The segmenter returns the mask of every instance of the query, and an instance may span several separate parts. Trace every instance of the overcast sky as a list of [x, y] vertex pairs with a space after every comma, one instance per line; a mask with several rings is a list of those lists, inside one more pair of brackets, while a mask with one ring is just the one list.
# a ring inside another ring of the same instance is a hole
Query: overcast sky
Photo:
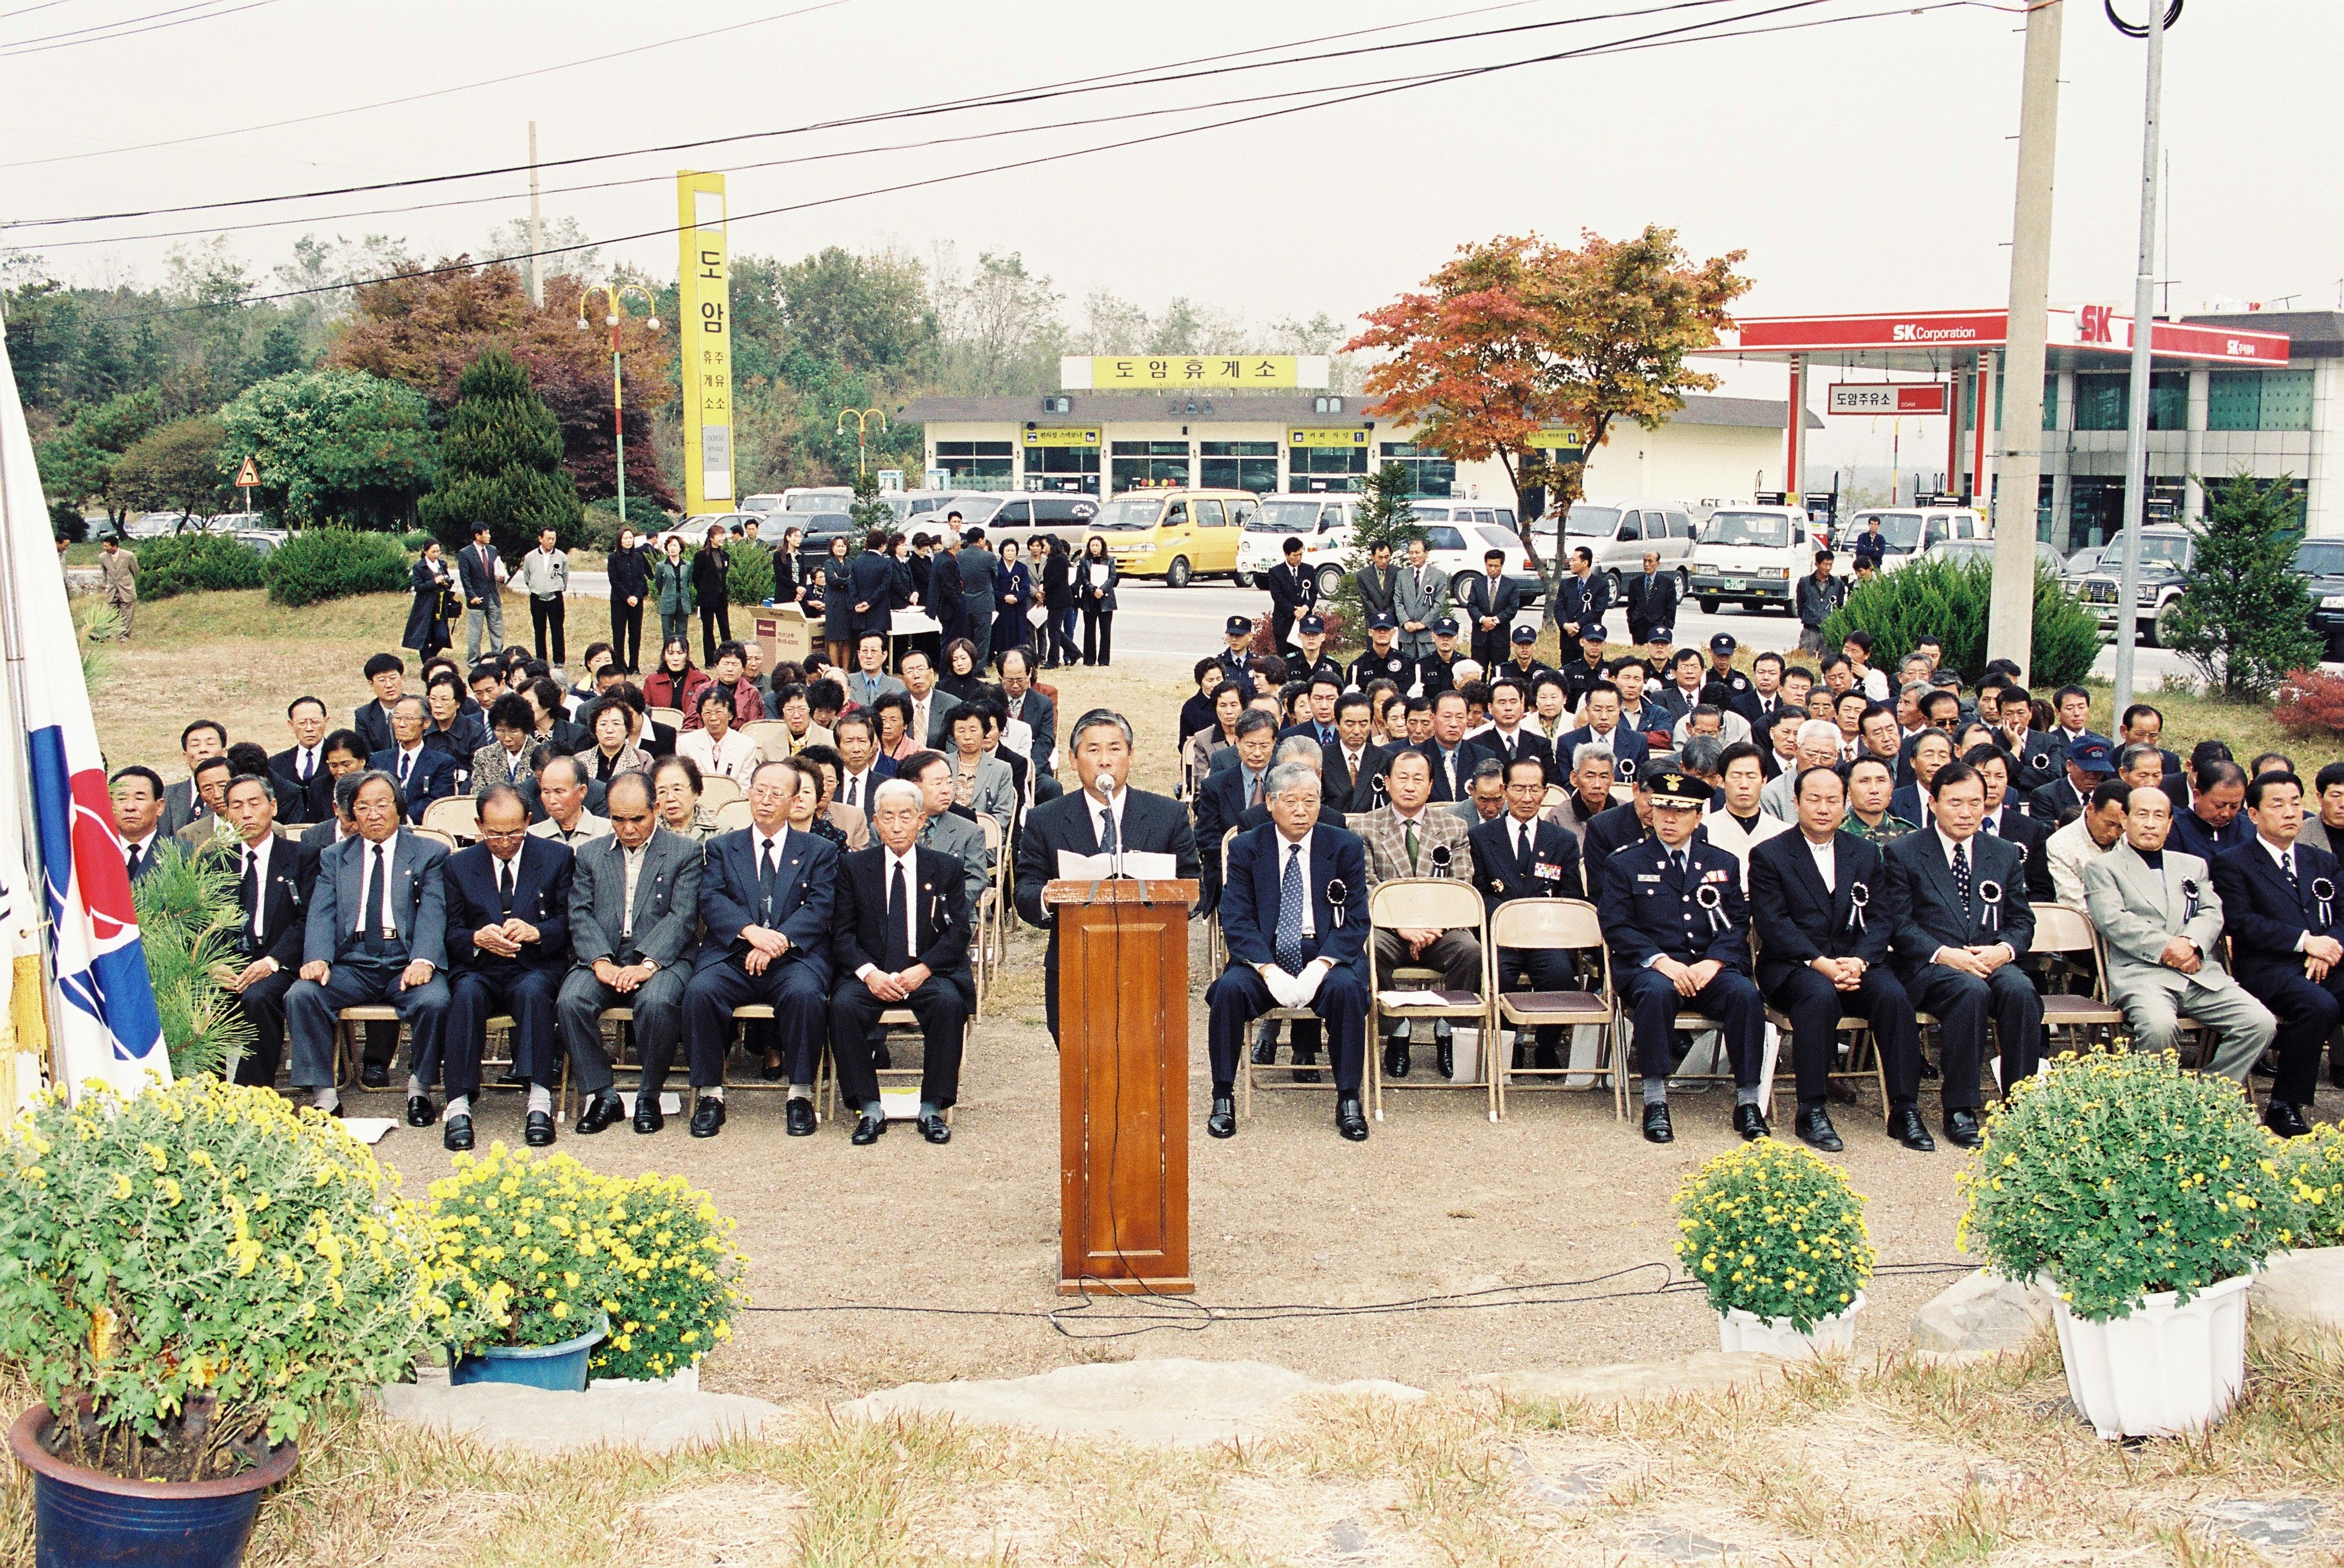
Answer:
[[[1283, 106], [1292, 90], [1491, 63], [1783, 5], [1786, 0], [1531, 0], [1500, 5], [1406, 0], [1160, 5], [844, 0], [778, 20], [790, 0], [672, 6], [511, 0], [214, 0], [145, 35], [86, 43], [53, 35], [171, 11], [197, 0], [0, 0], [0, 216], [17, 218], [209, 201], [523, 162], [531, 117], [547, 159], [871, 114], [1347, 33], [1336, 49], [1642, 10], [1657, 13], [1179, 83], [550, 170], [548, 187], [1177, 106], [1149, 118], [731, 174], [734, 212], [781, 207]], [[1116, 151], [738, 223], [735, 249], [793, 256], [824, 246], [1017, 250], [1076, 305], [1096, 287], [1156, 308], [1176, 294], [1260, 321], [1290, 313], [1353, 316], [1416, 284], [1460, 242], [1512, 231], [1625, 233], [1648, 221], [1674, 226], [1696, 254], [1746, 248], [1747, 313], [1996, 306], [2006, 298], [2022, 24], [2016, 6], [1975, 5], [1531, 66]], [[2166, 93], [2176, 309], [2295, 296], [2299, 309], [2338, 304], [2344, 217], [2327, 174], [2344, 164], [2344, 119], [2306, 96], [2300, 63], [2344, 58], [2344, 6], [2334, 0], [2198, 0], [2168, 37]], [[2111, 29], [2095, 0], [2068, 0], [2052, 288], [2055, 301], [2129, 303], [2136, 228], [2144, 47]], [[289, 207], [0, 236], [15, 247], [298, 215], [303, 224], [231, 237], [260, 273], [301, 233], [390, 232], [431, 257], [477, 247], [492, 225], [526, 213], [526, 179], [509, 177]], [[544, 198], [599, 238], [672, 225], [672, 185], [661, 179]], [[158, 276], [167, 239], [45, 251], [66, 277]], [[1884, 11], [1887, 0], [1824, 0], [1742, 27]], [[71, 156], [323, 114], [304, 123], [100, 157]], [[673, 239], [624, 244], [617, 254], [672, 276]], [[745, 21], [722, 35], [564, 69], [541, 69]], [[356, 209], [486, 196], [481, 206], [336, 218]], [[1733, 389], [1780, 393], [1780, 371], [1749, 370]], [[389, 98], [466, 87], [397, 106], [330, 113]]]

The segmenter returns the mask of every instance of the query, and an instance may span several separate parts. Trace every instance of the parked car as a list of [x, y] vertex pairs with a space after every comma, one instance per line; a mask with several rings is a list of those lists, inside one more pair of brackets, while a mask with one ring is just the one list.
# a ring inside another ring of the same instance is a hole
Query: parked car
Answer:
[[795, 487], [783, 491], [782, 511], [792, 513], [809, 512], [844, 512], [850, 510], [854, 497], [852, 487]]
[[127, 521], [122, 531], [124, 536], [130, 539], [170, 537], [185, 531], [187, 524], [196, 521], [189, 513], [165, 511], [146, 512]]
[[2327, 640], [2326, 657], [2330, 660], [2344, 659], [2344, 540], [2320, 539], [2302, 541], [2296, 549], [2295, 568], [2303, 577], [2312, 605], [2309, 624]]
[[1982, 540], [1991, 536], [1987, 523], [1975, 509], [1941, 507], [1864, 509], [1851, 515], [1834, 550], [1852, 558], [1857, 541], [1869, 533], [1872, 519], [1879, 518], [1884, 549], [1881, 570], [1885, 573], [1940, 542]]
[[2066, 555], [2064, 583], [2071, 596], [2079, 596], [2086, 580], [2101, 566], [2107, 546], [2088, 546]]
[[280, 529], [253, 528], [237, 531], [233, 536], [237, 541], [265, 558], [290, 539], [289, 531]]
[[1241, 587], [1255, 587], [1269, 569], [1282, 561], [1281, 544], [1287, 537], [1301, 538], [1305, 547], [1305, 563], [1317, 571], [1322, 597], [1336, 592], [1346, 566], [1355, 501], [1346, 494], [1271, 495], [1263, 497], [1259, 508], [1239, 538], [1235, 582]]
[[[2194, 533], [2181, 526], [2144, 526], [2140, 531], [2140, 564], [2137, 609], [2137, 641], [2145, 646], [2159, 647], [2162, 618], [2186, 589], [2196, 541]], [[2113, 633], [2117, 624], [2123, 552], [2121, 539], [2106, 546], [2098, 567], [2084, 580], [2076, 598], [2097, 613], [2103, 632]]]
[[[1690, 592], [1703, 613], [1713, 613], [1729, 600], [1753, 610], [1773, 608], [1793, 612], [1796, 579], [1812, 573], [1818, 546], [1804, 508], [1786, 505], [1738, 505], [1716, 509], [1704, 524], [1690, 555]], [[1835, 575], [1852, 576], [1852, 559], [1842, 555], [1834, 562]]]
[[779, 492], [762, 492], [742, 498], [738, 504], [740, 510], [745, 512], [770, 513], [784, 511], [784, 496]]
[[[1281, 561], [1280, 548], [1286, 536], [1305, 539], [1305, 565], [1315, 570], [1321, 596], [1333, 596], [1350, 565], [1355, 497], [1335, 494], [1264, 496], [1261, 516], [1248, 528], [1239, 543], [1239, 584], [1258, 582], [1269, 567]], [[1507, 573], [1531, 605], [1541, 601], [1545, 586], [1514, 527], [1513, 509], [1442, 501], [1412, 501], [1411, 517], [1424, 531], [1429, 561], [1450, 576], [1482, 572], [1486, 551], [1497, 548], [1508, 557]], [[1268, 521], [1275, 508], [1278, 515], [1298, 526], [1272, 526]]]
[[1258, 510], [1258, 500], [1250, 491], [1167, 489], [1127, 492], [1101, 507], [1084, 533], [1103, 536], [1121, 574], [1140, 578], [1159, 577], [1171, 588], [1184, 588], [1197, 576], [1235, 576], [1238, 541]]
[[1680, 598], [1690, 585], [1689, 560], [1698, 531], [1688, 504], [1681, 501], [1589, 499], [1573, 503], [1565, 524], [1565, 550], [1590, 549], [1597, 570], [1609, 577], [1612, 602], [1620, 602], [1622, 577], [1641, 574], [1644, 552], [1658, 552], [1664, 568], [1674, 566]]
[[[1991, 562], [1995, 546], [1992, 540], [1955, 541], [1937, 543], [1923, 552], [1923, 558], [1952, 560], [1955, 561], [1982, 561]], [[2066, 569], [2065, 558], [2046, 541], [2036, 541], [2035, 547], [2038, 569], [2046, 569], [2056, 576], [2064, 576]]]

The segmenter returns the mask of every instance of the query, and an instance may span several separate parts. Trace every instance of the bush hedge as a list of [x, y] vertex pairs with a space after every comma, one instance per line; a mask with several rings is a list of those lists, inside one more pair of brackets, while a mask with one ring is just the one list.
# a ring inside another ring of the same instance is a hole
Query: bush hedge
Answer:
[[271, 602], [294, 607], [363, 593], [406, 592], [410, 582], [411, 561], [399, 541], [389, 534], [337, 528], [312, 528], [298, 533], [267, 558], [261, 568]]
[[[1939, 558], [1915, 561], [1856, 589], [1822, 628], [1825, 647], [1836, 650], [1850, 632], [1864, 629], [1876, 640], [1871, 661], [1877, 667], [1891, 669], [1925, 633], [1942, 639], [1945, 664], [1975, 684], [1989, 661], [2008, 652], [1986, 647], [1993, 585], [1991, 564], [1983, 559], [1958, 562]], [[2038, 566], [2036, 577], [2031, 657], [2027, 663], [2031, 685], [2039, 689], [2078, 682], [2087, 674], [2102, 643], [2096, 616], [2070, 597], [2058, 578]]]
[[138, 548], [137, 588], [140, 599], [159, 600], [187, 592], [254, 589], [263, 584], [263, 558], [252, 549], [224, 534], [188, 533], [142, 541]]
[[773, 597], [777, 583], [770, 550], [754, 544], [746, 545], [736, 542], [728, 548], [729, 565], [727, 576], [728, 598], [734, 604], [757, 605]]

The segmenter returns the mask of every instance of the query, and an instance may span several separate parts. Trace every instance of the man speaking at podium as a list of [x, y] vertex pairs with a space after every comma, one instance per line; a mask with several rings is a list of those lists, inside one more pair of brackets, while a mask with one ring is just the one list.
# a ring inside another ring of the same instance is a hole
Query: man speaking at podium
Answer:
[[1127, 787], [1133, 759], [1132, 729], [1127, 718], [1104, 707], [1085, 713], [1076, 723], [1068, 743], [1080, 783], [1079, 790], [1037, 806], [1027, 814], [1017, 848], [1015, 899], [1019, 914], [1029, 924], [1051, 930], [1046, 963], [1046, 1017], [1054, 1041], [1059, 1039], [1058, 942], [1054, 916], [1042, 903], [1045, 884], [1060, 876], [1060, 855], [1111, 858], [1144, 854], [1172, 856], [1175, 879], [1197, 879], [1200, 864], [1186, 810], [1168, 797]]

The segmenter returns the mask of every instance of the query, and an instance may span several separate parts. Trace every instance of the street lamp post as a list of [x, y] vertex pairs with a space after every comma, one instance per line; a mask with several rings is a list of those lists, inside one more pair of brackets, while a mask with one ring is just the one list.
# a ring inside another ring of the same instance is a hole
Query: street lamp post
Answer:
[[858, 444], [858, 480], [865, 473], [867, 460], [867, 429], [870, 420], [875, 419], [883, 434], [887, 427], [887, 416], [882, 409], [873, 407], [861, 410], [844, 410], [840, 412], [834, 425], [834, 433], [842, 433], [845, 423], [851, 419], [856, 426]]
[[[637, 284], [615, 281], [600, 287], [608, 307], [604, 319], [611, 334], [611, 358], [613, 383], [613, 412], [617, 505], [622, 527], [626, 518], [625, 495], [622, 370], [619, 335], [626, 295], [631, 290], [648, 307], [655, 309], [655, 301], [648, 290]], [[581, 292], [576, 326], [582, 331], [592, 326], [587, 315], [587, 302], [595, 289], [591, 285]], [[655, 313], [645, 317], [646, 327], [656, 333], [661, 324]]]
[[2121, 544], [2114, 679], [2114, 713], [2119, 715], [2133, 702], [2140, 565], [2140, 530], [2145, 511], [2147, 478], [2147, 436], [2152, 383], [2153, 288], [2164, 31], [2179, 19], [2182, 0], [2150, 0], [2147, 22], [2137, 28], [2117, 15], [2113, 0], [2104, 0], [2107, 16], [2122, 34], [2146, 39], [2146, 86], [2137, 261], [2130, 364], [2127, 472]]

